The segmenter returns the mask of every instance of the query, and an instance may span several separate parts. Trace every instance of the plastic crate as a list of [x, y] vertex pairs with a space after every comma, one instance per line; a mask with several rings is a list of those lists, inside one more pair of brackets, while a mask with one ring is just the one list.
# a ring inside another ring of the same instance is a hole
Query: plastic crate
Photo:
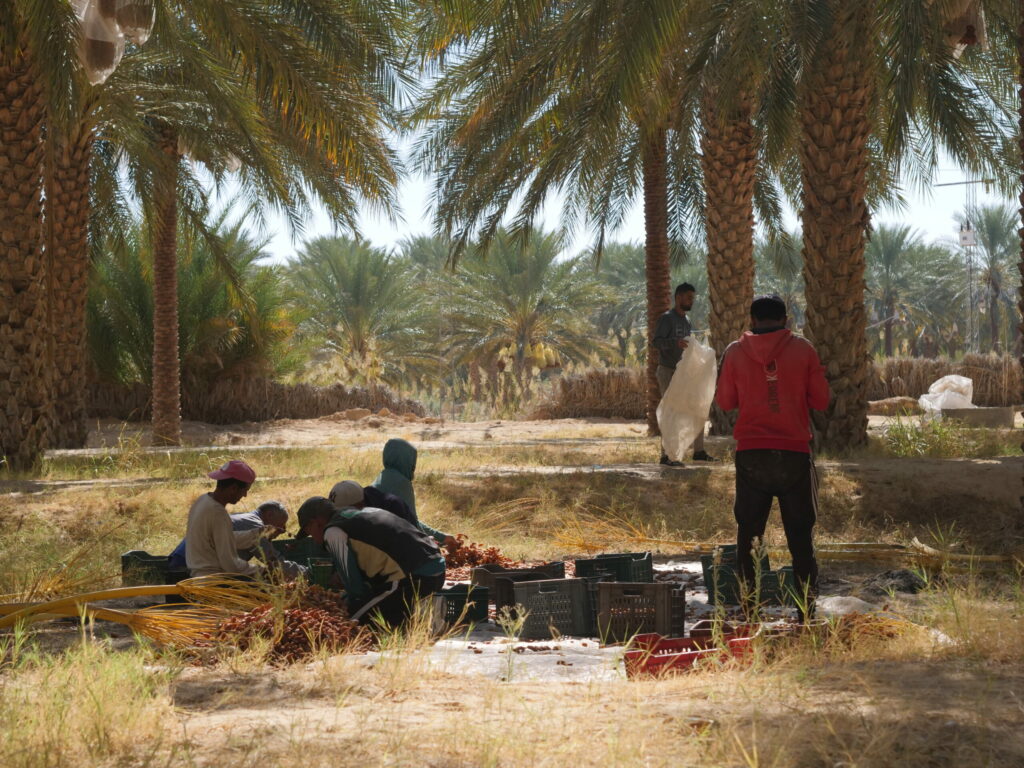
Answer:
[[490, 591], [491, 600], [495, 606], [496, 612], [500, 613], [504, 607], [513, 608], [516, 604], [514, 587], [516, 583], [551, 580], [547, 575], [533, 571], [527, 572], [510, 571], [505, 573], [495, 574]]
[[527, 613], [520, 635], [524, 639], [546, 639], [552, 637], [552, 629], [561, 635], [578, 636], [592, 636], [594, 632], [594, 610], [588, 580], [578, 578], [521, 582], [514, 584], [515, 603], [523, 606]]
[[657, 634], [635, 636], [632, 648], [625, 653], [625, 665], [628, 678], [646, 675], [662, 675], [690, 670], [704, 661], [724, 661], [732, 659], [749, 660], [752, 656], [753, 635], [724, 636], [722, 646], [712, 646], [702, 639], [694, 638], [683, 638], [669, 639]]
[[489, 564], [473, 568], [471, 574], [471, 582], [476, 585], [492, 588], [496, 578], [532, 574], [544, 579], [556, 579], [565, 577], [565, 563], [560, 561], [543, 564], [529, 568], [510, 569], [496, 564]]
[[685, 615], [685, 592], [667, 583], [628, 583], [616, 582], [597, 584], [597, 632], [604, 642], [622, 642], [639, 633], [655, 633], [667, 636], [680, 636], [682, 632]]
[[310, 558], [329, 558], [330, 556], [325, 547], [316, 543], [310, 536], [300, 539], [276, 539], [271, 541], [272, 546], [282, 558], [308, 566]]
[[455, 626], [461, 624], [486, 622], [488, 618], [488, 602], [489, 592], [488, 588], [463, 584], [457, 584], [450, 587], [444, 588], [438, 594], [445, 600], [444, 613], [444, 622], [449, 626]]
[[308, 580], [310, 584], [316, 585], [322, 587], [327, 587], [334, 572], [334, 561], [330, 558], [318, 558], [314, 557], [308, 559]]
[[132, 586], [174, 584], [189, 577], [187, 569], [171, 569], [168, 565], [169, 556], [152, 555], [144, 551], [137, 550], [123, 553], [121, 557], [122, 586]]
[[[723, 545], [716, 548], [718, 555], [720, 565], [736, 568], [738, 565], [736, 545]], [[711, 570], [716, 556], [714, 552], [711, 554], [701, 555], [700, 558], [705, 584], [709, 584], [711, 577]], [[760, 561], [762, 573], [770, 571], [770, 565], [767, 552]]]
[[593, 559], [576, 560], [576, 577], [590, 577], [605, 574], [611, 574], [615, 581], [633, 583], [650, 583], [654, 581], [653, 560], [652, 555], [650, 551], [641, 553], [619, 553], [599, 555]]

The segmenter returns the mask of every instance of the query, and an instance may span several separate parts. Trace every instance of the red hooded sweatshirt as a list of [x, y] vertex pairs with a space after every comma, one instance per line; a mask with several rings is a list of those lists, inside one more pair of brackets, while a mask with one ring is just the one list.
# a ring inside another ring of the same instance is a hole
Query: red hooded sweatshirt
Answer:
[[716, 403], [725, 411], [740, 409], [734, 432], [738, 451], [766, 449], [808, 453], [811, 438], [809, 409], [823, 410], [828, 406], [830, 395], [824, 369], [814, 348], [808, 341], [784, 329], [762, 334], [747, 333], [728, 347], [724, 356], [717, 388]]

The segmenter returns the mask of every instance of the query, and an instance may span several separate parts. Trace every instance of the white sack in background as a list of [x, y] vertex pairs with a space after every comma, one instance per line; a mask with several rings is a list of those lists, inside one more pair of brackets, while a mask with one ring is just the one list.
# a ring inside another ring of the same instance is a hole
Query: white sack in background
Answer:
[[717, 366], [714, 350], [691, 337], [673, 376], [669, 387], [657, 408], [657, 417], [665, 452], [670, 459], [680, 461], [682, 456], [705, 426], [715, 393], [717, 372]]

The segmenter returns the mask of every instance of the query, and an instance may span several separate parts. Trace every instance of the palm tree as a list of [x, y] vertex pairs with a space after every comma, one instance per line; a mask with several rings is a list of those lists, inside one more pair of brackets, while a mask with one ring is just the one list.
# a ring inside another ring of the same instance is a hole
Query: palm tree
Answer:
[[[180, 201], [191, 197], [195, 202], [184, 210], [187, 225], [202, 226], [204, 191], [182, 156], [204, 165], [220, 183], [237, 164], [235, 176], [251, 199], [262, 199], [285, 210], [298, 230], [311, 198], [319, 199], [344, 227], [356, 226], [357, 195], [390, 211], [395, 174], [392, 156], [383, 136], [389, 117], [389, 100], [395, 88], [395, 44], [398, 22], [391, 2], [380, 3], [371, 14], [356, 3], [299, 4], [215, 2], [189, 3], [165, 0], [158, 9], [155, 33], [135, 71], [150, 88], [142, 93], [124, 78], [115, 102], [122, 110], [106, 110], [117, 119], [106, 138], [130, 161], [133, 196], [145, 202], [157, 246], [152, 252], [158, 264], [154, 356], [154, 440], [173, 444], [180, 439], [180, 383], [175, 310], [174, 260]], [[158, 98], [139, 98], [155, 91]], [[130, 126], [130, 140], [122, 133]]]
[[894, 355], [893, 339], [894, 329], [899, 319], [898, 306], [909, 291], [916, 277], [914, 260], [910, 256], [921, 244], [920, 235], [907, 226], [883, 226], [873, 232], [865, 253], [867, 268], [867, 289], [875, 305], [875, 314], [883, 329], [883, 353], [887, 358]]
[[602, 254], [590, 253], [589, 258], [597, 279], [607, 288], [613, 298], [610, 303], [599, 305], [594, 315], [594, 323], [602, 337], [612, 336], [618, 349], [617, 364], [626, 364], [635, 353], [644, 353], [643, 335], [638, 333], [645, 316], [645, 250], [639, 245], [611, 243], [607, 246]]
[[[200, 394], [217, 380], [271, 376], [286, 373], [294, 364], [290, 341], [295, 330], [281, 269], [260, 264], [266, 257], [262, 244], [242, 231], [242, 216], [232, 225], [226, 224], [228, 210], [210, 222], [211, 235], [179, 238], [176, 266], [179, 324], [177, 345], [181, 352], [183, 389], [191, 395]], [[154, 266], [152, 240], [142, 222], [136, 222], [122, 242], [107, 244], [92, 266], [87, 313], [88, 354], [92, 377], [104, 383], [151, 385], [153, 377]]]
[[[733, 71], [763, 73], [755, 82], [761, 88], [763, 103], [758, 116], [770, 130], [766, 160], [782, 174], [787, 190], [801, 198], [808, 331], [826, 364], [833, 396], [825, 416], [817, 420], [824, 445], [840, 450], [865, 442], [869, 363], [866, 344], [864, 254], [872, 204], [879, 202], [905, 171], [924, 181], [934, 169], [940, 145], [963, 166], [982, 172], [999, 170], [1001, 141], [1009, 133], [1002, 91], [983, 87], [946, 44], [946, 3], [923, 6], [886, 0], [867, 3], [819, 0], [810, 4], [769, 0], [756, 4], [717, 4], [725, 11], [713, 29], [729, 41], [728, 60]], [[798, 169], [786, 161], [796, 138]], [[752, 34], [731, 36], [732, 28], [753, 30]], [[759, 19], [756, 26], [743, 22], [748, 17]]]
[[464, 260], [455, 280], [453, 304], [450, 308], [452, 329], [447, 339], [457, 364], [475, 362], [486, 370], [507, 370], [523, 388], [527, 388], [534, 368], [554, 367], [564, 361], [583, 362], [604, 346], [602, 341], [595, 339], [586, 309], [610, 298], [609, 292], [600, 285], [588, 268], [585, 257], [561, 258], [561, 239], [557, 234], [534, 232], [525, 244], [507, 232], [499, 229], [485, 253]]
[[[1003, 328], [1000, 319], [1000, 306], [1006, 304], [1012, 315], [1013, 301], [1009, 288], [1011, 265], [1019, 238], [1016, 224], [1017, 214], [1010, 206], [1003, 204], [976, 207], [965, 211], [959, 218], [962, 223], [970, 223], [976, 233], [981, 261], [977, 278], [983, 290], [984, 304], [989, 323], [989, 348], [993, 351], [1002, 351]], [[1013, 330], [1009, 331], [1011, 335], [1007, 337], [1007, 349], [1012, 339]]]
[[305, 244], [288, 268], [288, 278], [294, 289], [296, 303], [303, 315], [301, 326], [302, 334], [324, 354], [316, 364], [326, 369], [319, 378], [342, 378], [348, 383], [405, 385], [437, 373], [441, 363], [435, 350], [438, 339], [428, 331], [433, 316], [429, 293], [424, 290], [407, 262], [363, 242], [343, 237], [319, 237]]
[[0, 148], [0, 189], [4, 198], [0, 210], [0, 382], [0, 466], [26, 470], [36, 463], [52, 432], [52, 350], [46, 331], [49, 317], [46, 265], [44, 258], [42, 220], [43, 121], [48, 109], [62, 117], [76, 88], [75, 68], [77, 20], [68, 2], [11, 2], [0, 5], [0, 135], [4, 136]]
[[[451, 63], [438, 77], [415, 111], [415, 121], [429, 128], [418, 149], [422, 167], [436, 174], [437, 224], [451, 238], [456, 259], [472, 240], [483, 252], [513, 206], [518, 208], [509, 231], [525, 239], [550, 192], [564, 192], [563, 220], [567, 229], [589, 224], [596, 230], [595, 251], [602, 252], [607, 232], [620, 225], [637, 192], [642, 189], [646, 234], [647, 322], [649, 339], [659, 316], [670, 308], [669, 255], [686, 228], [685, 212], [695, 209], [696, 132], [679, 126], [674, 111], [680, 68], [675, 65], [686, 4], [649, 0], [642, 7], [608, 6], [584, 0], [570, 3], [541, 2], [527, 9], [510, 2], [490, 4], [450, 0], [430, 4], [422, 18], [418, 46], [425, 61]], [[649, 431], [657, 433], [656, 409], [660, 396], [656, 379], [657, 355], [647, 354]]]

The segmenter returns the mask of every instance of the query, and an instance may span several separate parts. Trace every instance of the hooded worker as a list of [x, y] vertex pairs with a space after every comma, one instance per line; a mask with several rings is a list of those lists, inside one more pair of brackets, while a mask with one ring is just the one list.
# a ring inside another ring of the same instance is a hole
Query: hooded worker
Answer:
[[388, 439], [383, 449], [383, 469], [372, 485], [384, 493], [394, 495], [403, 501], [409, 509], [416, 524], [424, 532], [431, 536], [439, 543], [450, 549], [459, 548], [457, 539], [426, 524], [418, 517], [413, 484], [417, 460], [417, 449], [404, 439]]

